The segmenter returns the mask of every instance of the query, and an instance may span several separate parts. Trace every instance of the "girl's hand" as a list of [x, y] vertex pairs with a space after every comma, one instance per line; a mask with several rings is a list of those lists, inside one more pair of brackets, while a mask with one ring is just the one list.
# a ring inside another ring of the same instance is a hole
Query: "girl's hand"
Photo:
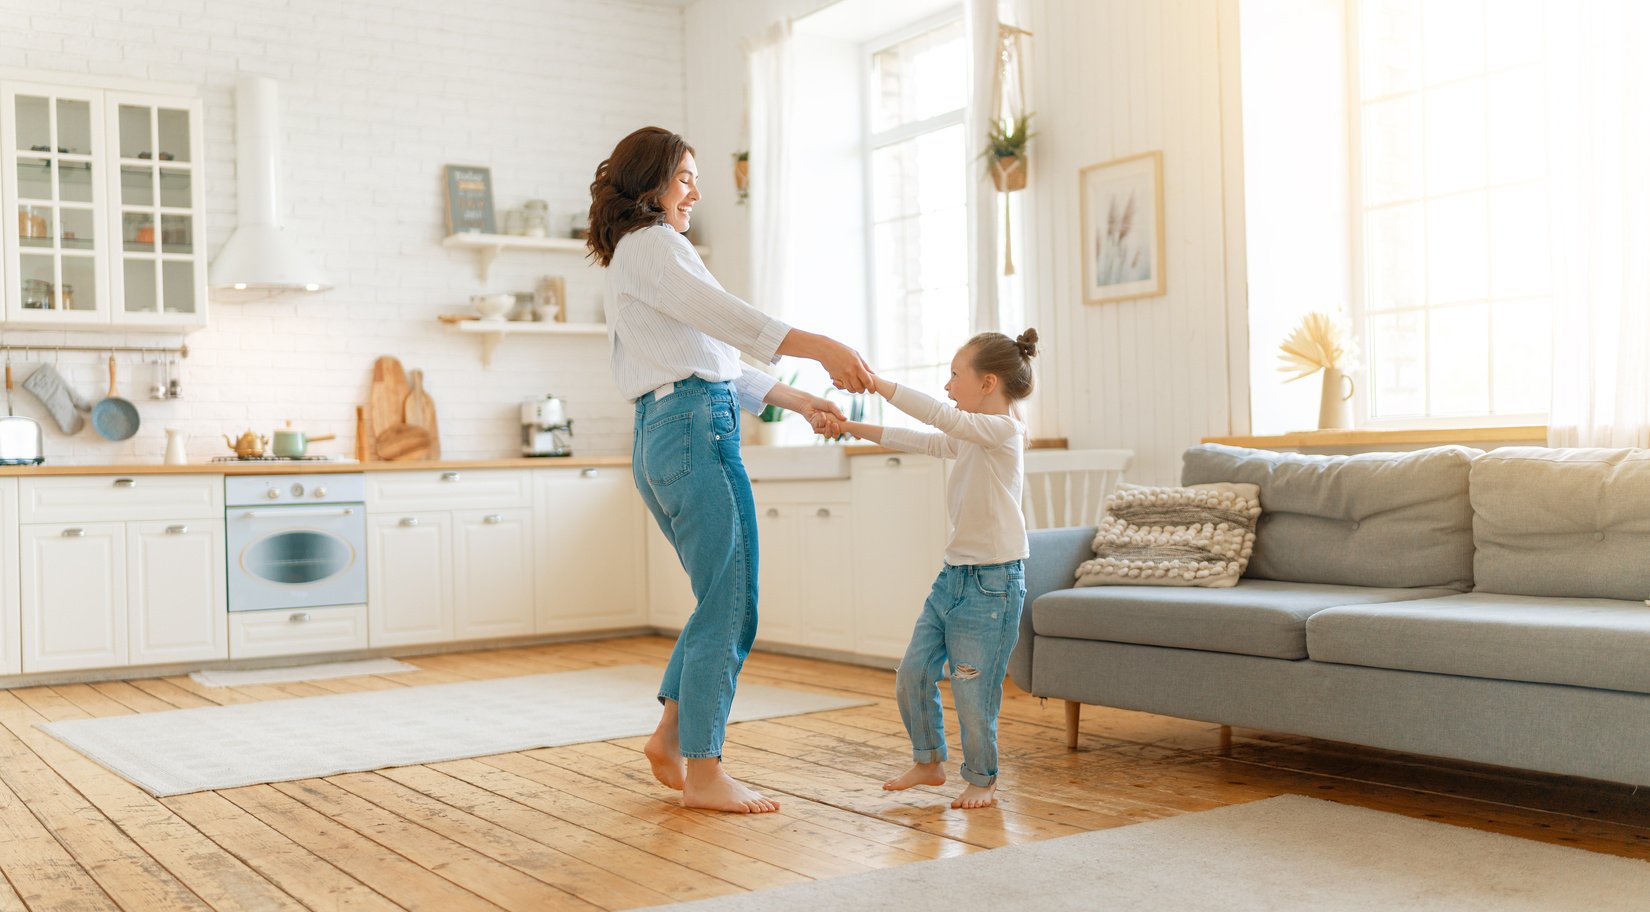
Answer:
[[829, 438], [840, 436], [842, 432], [842, 425], [847, 419], [836, 404], [822, 397], [810, 396], [801, 411], [816, 432]]

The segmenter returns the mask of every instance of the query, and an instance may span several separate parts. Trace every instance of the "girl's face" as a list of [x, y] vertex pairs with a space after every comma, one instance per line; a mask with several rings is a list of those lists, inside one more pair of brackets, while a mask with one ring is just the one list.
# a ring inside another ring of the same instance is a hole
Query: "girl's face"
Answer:
[[994, 405], [993, 396], [998, 390], [1000, 380], [996, 375], [980, 373], [974, 366], [972, 349], [966, 346], [957, 352], [952, 361], [950, 379], [945, 386], [945, 390], [960, 410], [967, 412], [982, 412], [989, 405]]
[[679, 233], [684, 233], [689, 229], [693, 204], [701, 198], [697, 186], [697, 169], [695, 159], [691, 153], [686, 153], [683, 158], [664, 193], [659, 198], [667, 223]]

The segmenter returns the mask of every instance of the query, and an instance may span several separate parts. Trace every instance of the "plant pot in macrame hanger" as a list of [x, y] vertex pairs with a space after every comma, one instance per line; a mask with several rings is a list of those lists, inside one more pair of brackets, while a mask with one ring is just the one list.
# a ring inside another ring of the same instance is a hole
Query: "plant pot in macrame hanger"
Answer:
[[996, 158], [991, 171], [992, 179], [997, 192], [1012, 192], [1024, 189], [1027, 183], [1027, 174], [1026, 159], [1022, 156], [1002, 156]]
[[749, 160], [736, 160], [734, 164], [734, 181], [736, 190], [742, 193], [747, 192], [749, 187]]

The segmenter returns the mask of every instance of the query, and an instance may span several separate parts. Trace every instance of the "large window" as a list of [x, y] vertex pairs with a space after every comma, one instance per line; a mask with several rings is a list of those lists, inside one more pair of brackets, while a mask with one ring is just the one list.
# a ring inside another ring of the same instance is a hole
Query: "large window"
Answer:
[[969, 331], [965, 182], [969, 164], [963, 124], [966, 95], [966, 46], [960, 20], [938, 25], [933, 24], [870, 44], [866, 127], [870, 222], [869, 258], [872, 265], [871, 360], [882, 375], [936, 393], [948, 379], [950, 358]]
[[1534, 3], [1496, 0], [1353, 0], [1347, 19], [1354, 38], [1349, 80], [1352, 85], [1354, 309], [1368, 364], [1367, 419], [1372, 423], [1539, 415], [1546, 411], [1550, 380], [1550, 272], [1542, 37]]

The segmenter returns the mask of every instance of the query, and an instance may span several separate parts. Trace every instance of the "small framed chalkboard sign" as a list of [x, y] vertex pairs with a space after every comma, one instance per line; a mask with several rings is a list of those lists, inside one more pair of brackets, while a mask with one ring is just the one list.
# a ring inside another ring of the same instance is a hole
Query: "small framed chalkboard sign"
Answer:
[[497, 233], [489, 167], [446, 164], [444, 171], [447, 231], [449, 235], [463, 233]]

